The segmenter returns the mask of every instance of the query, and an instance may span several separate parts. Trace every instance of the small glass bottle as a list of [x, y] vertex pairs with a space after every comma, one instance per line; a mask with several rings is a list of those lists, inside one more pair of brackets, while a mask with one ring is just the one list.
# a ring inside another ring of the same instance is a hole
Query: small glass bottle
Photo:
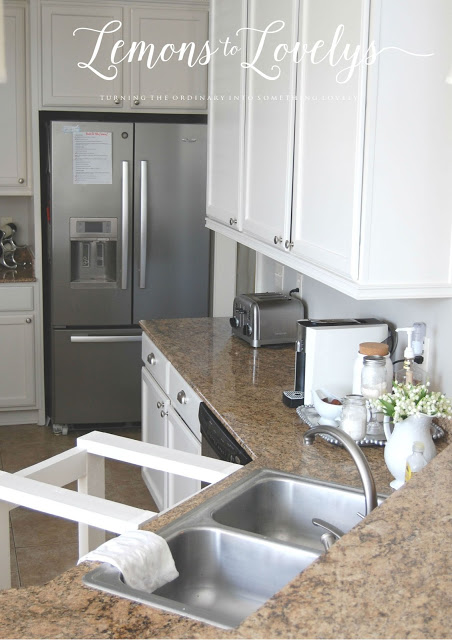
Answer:
[[412, 454], [407, 458], [405, 476], [405, 482], [408, 482], [411, 478], [413, 474], [421, 470], [428, 463], [424, 456], [424, 443], [419, 441], [414, 441], [412, 448]]
[[366, 434], [367, 422], [367, 416], [366, 399], [361, 395], [356, 394], [346, 395], [343, 400], [343, 404], [341, 416], [340, 428], [349, 435], [356, 441], [363, 439]]
[[372, 437], [378, 438], [383, 437], [383, 426], [378, 420], [372, 407], [370, 401], [378, 398], [386, 392], [386, 366], [385, 358], [381, 356], [365, 356], [363, 360], [363, 368], [361, 374], [361, 393], [369, 402], [370, 420], [367, 426], [367, 434]]

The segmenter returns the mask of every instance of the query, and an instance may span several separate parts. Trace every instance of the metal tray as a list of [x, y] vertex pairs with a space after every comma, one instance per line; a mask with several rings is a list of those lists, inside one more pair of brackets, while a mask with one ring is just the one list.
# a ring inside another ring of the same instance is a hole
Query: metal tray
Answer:
[[[299, 406], [296, 411], [301, 420], [307, 424], [309, 428], [319, 427], [321, 418], [315, 409], [313, 405], [307, 405], [305, 406]], [[385, 446], [387, 437], [377, 438], [366, 435], [363, 439], [355, 441], [360, 447], [371, 446]], [[444, 435], [444, 430], [439, 426], [433, 423], [431, 428], [432, 434], [432, 438], [435, 440], [442, 438]], [[335, 438], [326, 434], [318, 434], [328, 442], [335, 445], [342, 446], [340, 442]]]

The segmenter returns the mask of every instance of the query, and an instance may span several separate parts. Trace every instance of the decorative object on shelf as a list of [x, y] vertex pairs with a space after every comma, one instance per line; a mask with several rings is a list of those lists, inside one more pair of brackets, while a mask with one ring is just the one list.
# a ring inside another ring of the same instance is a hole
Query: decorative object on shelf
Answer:
[[16, 269], [22, 263], [18, 263], [15, 258], [15, 252], [19, 249], [26, 248], [16, 244], [14, 240], [14, 236], [17, 230], [17, 226], [13, 223], [10, 223], [0, 227], [0, 264], [7, 269]]
[[[385, 394], [372, 402], [374, 408], [384, 413], [385, 417], [384, 425], [387, 442], [384, 455], [387, 467], [395, 479], [391, 483], [391, 488], [398, 489], [405, 483], [406, 460], [411, 453], [414, 441], [418, 441], [424, 443], [424, 455], [428, 463], [436, 454], [436, 450], [432, 437], [432, 423], [433, 417], [445, 417], [450, 418], [452, 414], [451, 402], [441, 392], [428, 392], [428, 385], [400, 384], [394, 381], [392, 394]], [[390, 430], [390, 418], [395, 425], [391, 434]]]
[[[299, 417], [309, 428], [313, 428], [322, 424], [322, 419], [315, 409], [313, 405], [307, 405], [303, 406], [299, 406], [296, 410]], [[386, 445], [386, 437], [385, 435], [380, 438], [373, 438], [367, 434], [360, 440], [356, 440], [357, 445], [362, 447], [371, 446], [379, 446], [381, 447]], [[439, 425], [433, 424], [431, 426], [433, 441], [442, 438], [445, 434], [443, 429]], [[331, 444], [342, 446], [338, 440], [333, 437], [323, 434], [318, 435]]]

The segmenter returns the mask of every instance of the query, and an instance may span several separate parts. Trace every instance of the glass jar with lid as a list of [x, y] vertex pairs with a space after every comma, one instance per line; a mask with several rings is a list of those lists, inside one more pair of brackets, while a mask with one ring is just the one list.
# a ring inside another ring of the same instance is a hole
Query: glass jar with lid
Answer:
[[383, 395], [386, 391], [387, 387], [385, 359], [383, 356], [372, 355], [363, 357], [363, 367], [361, 375], [361, 394], [367, 399], [371, 415], [370, 420], [367, 426], [367, 435], [379, 437], [383, 435], [383, 427], [378, 420], [372, 407], [371, 401], [376, 399]]
[[341, 416], [340, 428], [356, 441], [362, 440], [365, 437], [367, 428], [367, 415], [366, 400], [362, 395], [356, 394], [346, 395], [343, 400], [343, 404]]
[[384, 357], [385, 361], [386, 375], [386, 391], [391, 393], [394, 372], [392, 362], [390, 358], [388, 345], [384, 343], [372, 342], [364, 342], [359, 344], [358, 354], [354, 362], [353, 375], [352, 394], [361, 394], [361, 377], [363, 366], [363, 361], [365, 356], [374, 355], [378, 355]]

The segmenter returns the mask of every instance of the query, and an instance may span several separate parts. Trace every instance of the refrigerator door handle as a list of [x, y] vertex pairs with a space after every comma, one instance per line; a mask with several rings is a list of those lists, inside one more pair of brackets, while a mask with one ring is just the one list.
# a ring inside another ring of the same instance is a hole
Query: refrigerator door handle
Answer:
[[146, 288], [146, 274], [147, 252], [147, 202], [148, 198], [147, 187], [147, 161], [143, 160], [141, 162], [141, 178], [140, 193], [141, 197], [140, 208], [140, 267], [139, 288], [143, 289]]
[[128, 161], [123, 161], [122, 164], [122, 268], [121, 287], [123, 290], [127, 289], [128, 279], [128, 256], [129, 234], [129, 165]]
[[109, 343], [132, 342], [141, 342], [141, 335], [128, 335], [124, 336], [118, 335], [109, 335], [103, 336], [97, 335], [93, 336], [85, 335], [76, 335], [70, 337], [71, 343]]

